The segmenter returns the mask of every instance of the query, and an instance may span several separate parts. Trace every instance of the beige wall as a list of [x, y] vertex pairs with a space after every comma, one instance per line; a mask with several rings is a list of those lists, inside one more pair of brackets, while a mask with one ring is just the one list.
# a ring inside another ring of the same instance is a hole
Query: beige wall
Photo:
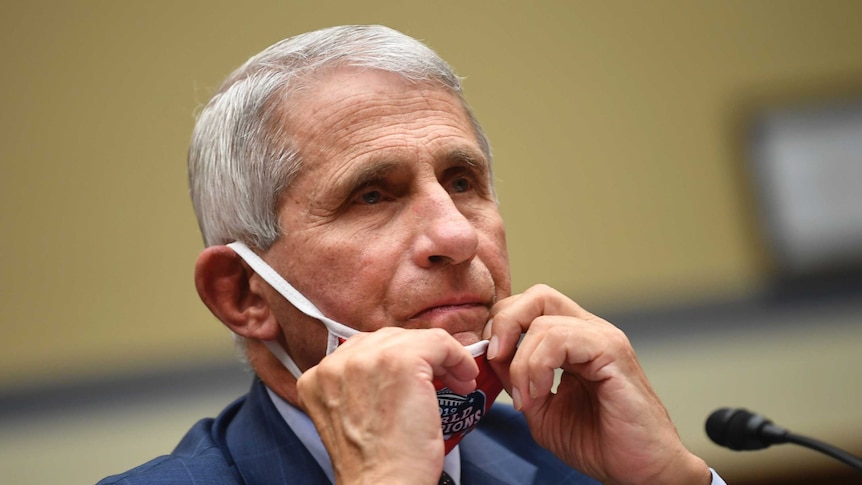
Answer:
[[228, 338], [198, 301], [191, 284], [192, 263], [201, 246], [186, 191], [184, 157], [194, 112], [226, 73], [262, 47], [293, 33], [337, 23], [386, 23], [429, 42], [465, 76], [468, 96], [491, 136], [497, 160], [498, 188], [507, 222], [516, 290], [540, 281], [553, 284], [589, 306], [608, 310], [741, 291], [757, 283], [763, 264], [754, 235], [740, 167], [740, 114], [765, 99], [847, 94], [862, 81], [862, 31], [855, 22], [862, 14], [860, 2], [484, 2], [341, 2], [337, 7], [309, 6], [310, 2], [18, 2], [5, 6], [0, 26], [0, 56], [3, 60], [0, 164], [0, 232], [4, 238], [0, 285], [3, 337], [0, 341], [0, 386], [73, 374], [101, 373], [180, 360], [216, 358], [230, 352]]
[[[0, 267], [0, 389], [18, 389], [74, 379], [232, 358], [229, 336], [198, 301], [191, 280], [193, 262], [201, 246], [185, 185], [185, 152], [195, 110], [230, 70], [260, 49], [288, 35], [337, 23], [384, 23], [425, 40], [466, 76], [467, 95], [492, 138], [502, 210], [507, 220], [515, 289], [548, 282], [590, 307], [611, 311], [737, 294], [757, 286], [765, 268], [743, 176], [742, 140], [745, 116], [761, 106], [793, 100], [858, 94], [862, 81], [862, 1], [603, 2], [507, 2], [67, 1], [7, 2], [0, 17], [0, 137], [0, 232], [3, 246]], [[658, 373], [659, 387], [677, 382], [670, 376], [687, 362], [664, 363], [660, 350], [646, 363]], [[690, 361], [723, 355], [705, 349]], [[684, 397], [671, 404], [672, 412], [683, 413]]]
[[519, 291], [536, 282], [550, 283], [589, 306], [611, 311], [737, 294], [756, 287], [767, 263], [759, 243], [744, 178], [741, 140], [746, 116], [762, 106], [795, 100], [859, 94], [862, 83], [862, 3], [853, 1], [715, 2], [351, 2], [314, 6], [309, 2], [44, 1], [6, 4], [0, 22], [0, 58], [4, 63], [0, 86], [0, 233], [4, 237], [0, 265], [0, 389], [40, 386], [56, 381], [231, 359], [230, 337], [199, 303], [190, 280], [194, 259], [201, 246], [185, 185], [185, 152], [195, 110], [231, 69], [268, 44], [294, 33], [339, 23], [385, 23], [430, 43], [466, 77], [467, 95], [490, 135], [495, 152], [498, 189], [507, 222], [515, 288]]

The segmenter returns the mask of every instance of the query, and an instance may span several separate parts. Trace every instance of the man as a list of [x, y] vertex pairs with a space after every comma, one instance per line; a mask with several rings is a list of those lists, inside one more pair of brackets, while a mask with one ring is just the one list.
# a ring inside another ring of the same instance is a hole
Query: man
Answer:
[[[603, 483], [695, 484], [724, 483], [683, 446], [670, 419], [648, 383], [624, 334], [550, 287], [538, 286], [512, 297], [503, 223], [494, 197], [488, 142], [461, 95], [460, 83], [447, 64], [421, 43], [388, 28], [351, 26], [326, 29], [281, 41], [254, 57], [229, 77], [200, 115], [189, 152], [190, 185], [195, 208], [207, 247], [196, 262], [195, 283], [203, 302], [237, 336], [258, 379], [250, 392], [213, 420], [200, 421], [172, 453], [102, 483], [394, 483], [417, 484], [457, 483], [596, 483], [589, 476]], [[514, 408], [490, 405], [502, 385], [513, 398]], [[564, 370], [556, 393], [550, 393], [556, 368]]]

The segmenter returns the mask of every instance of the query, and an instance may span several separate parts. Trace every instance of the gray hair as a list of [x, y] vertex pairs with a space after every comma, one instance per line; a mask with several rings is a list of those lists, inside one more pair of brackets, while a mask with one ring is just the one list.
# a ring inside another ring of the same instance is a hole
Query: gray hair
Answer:
[[460, 80], [446, 62], [421, 42], [397, 31], [383, 26], [343, 26], [324, 29], [288, 38], [273, 45], [250, 59], [228, 77], [199, 115], [192, 137], [188, 157], [188, 172], [191, 197], [206, 246], [224, 244], [237, 240], [260, 249], [268, 249], [281, 234], [277, 211], [280, 195], [290, 184], [302, 165], [301, 148], [295, 145], [284, 121], [291, 109], [284, 103], [291, 95], [314, 81], [315, 76], [339, 67], [355, 67], [394, 72], [410, 82], [436, 84], [459, 97], [472, 124], [478, 143], [490, 162], [491, 156], [488, 141], [463, 96]]

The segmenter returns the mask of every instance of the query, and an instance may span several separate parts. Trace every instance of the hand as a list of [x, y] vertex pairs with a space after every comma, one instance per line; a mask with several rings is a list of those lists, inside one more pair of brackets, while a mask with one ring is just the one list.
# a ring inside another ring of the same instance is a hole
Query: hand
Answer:
[[434, 382], [435, 376], [455, 392], [467, 394], [475, 389], [478, 367], [469, 352], [447, 332], [441, 329], [407, 330], [396, 328], [384, 328], [372, 333], [361, 333], [349, 339], [317, 365], [304, 373], [297, 382], [300, 405], [312, 419], [332, 460], [337, 483], [437, 484], [443, 468], [444, 444]]
[[[623, 332], [604, 320], [589, 313], [567, 297], [547, 286], [537, 285], [522, 294], [501, 300], [492, 309], [492, 321], [484, 336], [492, 340], [487, 354], [493, 368], [512, 397], [515, 407], [523, 412], [536, 441], [571, 466], [607, 484], [710, 484], [711, 474], [704, 462], [684, 447], [665, 409], [647, 381], [630, 344]], [[555, 394], [551, 392], [555, 371], [558, 367], [564, 371]], [[525, 333], [519, 347], [518, 339]]]

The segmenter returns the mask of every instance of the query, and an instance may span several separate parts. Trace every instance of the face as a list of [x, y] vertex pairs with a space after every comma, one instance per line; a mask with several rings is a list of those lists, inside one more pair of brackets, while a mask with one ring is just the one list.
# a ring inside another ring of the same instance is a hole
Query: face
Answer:
[[[294, 96], [295, 106], [288, 119], [298, 147], [302, 147], [303, 169], [279, 202], [279, 219], [284, 234], [261, 256], [329, 317], [363, 332], [387, 326], [446, 329], [464, 345], [478, 341], [493, 302], [510, 294], [510, 281], [503, 223], [492, 193], [489, 163], [479, 146], [466, 113], [457, 97], [435, 86], [409, 84], [396, 75], [377, 71], [340, 70], [326, 76], [313, 89]], [[278, 295], [272, 294], [271, 303], [286, 337], [288, 350], [301, 366], [314, 364], [323, 357], [326, 333], [321, 323], [300, 315]]]

